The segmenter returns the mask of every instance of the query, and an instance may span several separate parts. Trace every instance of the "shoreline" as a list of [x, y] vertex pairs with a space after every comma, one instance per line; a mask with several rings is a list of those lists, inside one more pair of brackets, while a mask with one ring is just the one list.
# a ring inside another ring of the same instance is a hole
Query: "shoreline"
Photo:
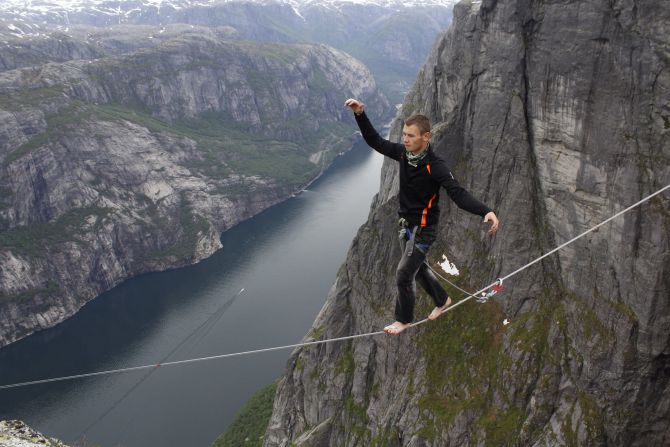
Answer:
[[[358, 141], [359, 137], [354, 136], [348, 149], [335, 155], [327, 164], [323, 163], [321, 168], [316, 176], [290, 193], [281, 197], [277, 200], [269, 200], [269, 205], [256, 210], [249, 216], [236, 222], [217, 234], [216, 239], [218, 246], [213, 250], [206, 250], [201, 257], [196, 249], [186, 258], [179, 258], [174, 262], [162, 264], [164, 268], [139, 271], [117, 278], [106, 288], [98, 290], [93, 297], [83, 300], [75, 298], [78, 294], [86, 291], [73, 292], [74, 299], [67, 296], [59, 296], [53, 303], [47, 311], [27, 313], [17, 321], [16, 314], [27, 307], [25, 303], [18, 301], [10, 301], [0, 304], [0, 317], [12, 318], [12, 322], [23, 329], [32, 326], [27, 332], [17, 336], [15, 333], [9, 332], [0, 336], [0, 349], [7, 347], [36, 333], [53, 328], [79, 313], [85, 306], [126, 281], [146, 274], [157, 273], [178, 269], [195, 265], [209, 258], [224, 248], [220, 243], [224, 233], [269, 209], [303, 193], [326, 173], [338, 158], [350, 152]], [[57, 313], [54, 320], [49, 321], [54, 315], [44, 315], [55, 309]], [[34, 307], [40, 308], [45, 303], [33, 302]]]

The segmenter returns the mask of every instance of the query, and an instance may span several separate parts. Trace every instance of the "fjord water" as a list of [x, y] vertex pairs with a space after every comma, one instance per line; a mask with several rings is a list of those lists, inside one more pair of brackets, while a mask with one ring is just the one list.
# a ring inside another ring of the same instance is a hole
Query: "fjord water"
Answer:
[[[196, 266], [132, 278], [86, 305], [77, 315], [54, 328], [43, 331], [0, 350], [0, 385], [5, 384], [216, 355], [297, 343], [306, 334], [324, 302], [357, 229], [365, 222], [371, 200], [378, 189], [382, 158], [361, 143], [336, 160], [328, 171], [305, 191], [222, 234], [223, 249]], [[137, 447], [156, 446], [208, 446], [222, 432], [253, 392], [281, 376], [291, 350], [280, 351], [9, 389], [0, 390], [0, 419], [22, 419], [39, 431], [72, 444]]]

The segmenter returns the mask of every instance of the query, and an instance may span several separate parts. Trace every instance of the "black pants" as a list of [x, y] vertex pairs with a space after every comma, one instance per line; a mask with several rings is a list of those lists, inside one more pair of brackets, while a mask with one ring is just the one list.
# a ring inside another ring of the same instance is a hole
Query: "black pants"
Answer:
[[414, 318], [414, 309], [416, 297], [416, 281], [430, 295], [437, 307], [441, 307], [446, 303], [448, 296], [447, 292], [442, 287], [433, 273], [424, 262], [429, 248], [435, 239], [435, 232], [433, 227], [426, 227], [416, 234], [413, 245], [409, 240], [412, 229], [408, 228], [403, 236], [401, 233], [401, 247], [403, 251], [396, 272], [396, 280], [399, 293], [395, 309], [395, 319], [403, 324], [411, 323]]

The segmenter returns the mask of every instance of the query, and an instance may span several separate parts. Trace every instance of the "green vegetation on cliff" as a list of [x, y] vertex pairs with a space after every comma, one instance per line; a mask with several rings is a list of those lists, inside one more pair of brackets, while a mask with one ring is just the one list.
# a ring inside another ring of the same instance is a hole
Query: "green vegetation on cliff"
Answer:
[[84, 227], [91, 227], [98, 230], [102, 224], [112, 211], [106, 208], [92, 207], [82, 207], [73, 209], [52, 222], [32, 225], [28, 227], [22, 227], [0, 232], [0, 248], [5, 249], [28, 256], [37, 257], [43, 254], [47, 248], [70, 242], [82, 243], [81, 237]]
[[214, 442], [213, 447], [237, 447], [241, 446], [250, 447], [261, 447], [263, 444], [263, 438], [271, 415], [278, 382], [274, 382], [256, 392], [242, 408], [225, 432]]

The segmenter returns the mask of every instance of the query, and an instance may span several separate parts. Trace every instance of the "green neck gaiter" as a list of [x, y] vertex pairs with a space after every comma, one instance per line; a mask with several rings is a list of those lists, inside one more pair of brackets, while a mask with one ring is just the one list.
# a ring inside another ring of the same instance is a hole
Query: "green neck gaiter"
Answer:
[[409, 166], [410, 165], [414, 167], [417, 167], [418, 163], [425, 158], [428, 152], [428, 146], [425, 150], [420, 153], [415, 155], [412, 152], [406, 151], [406, 155]]

